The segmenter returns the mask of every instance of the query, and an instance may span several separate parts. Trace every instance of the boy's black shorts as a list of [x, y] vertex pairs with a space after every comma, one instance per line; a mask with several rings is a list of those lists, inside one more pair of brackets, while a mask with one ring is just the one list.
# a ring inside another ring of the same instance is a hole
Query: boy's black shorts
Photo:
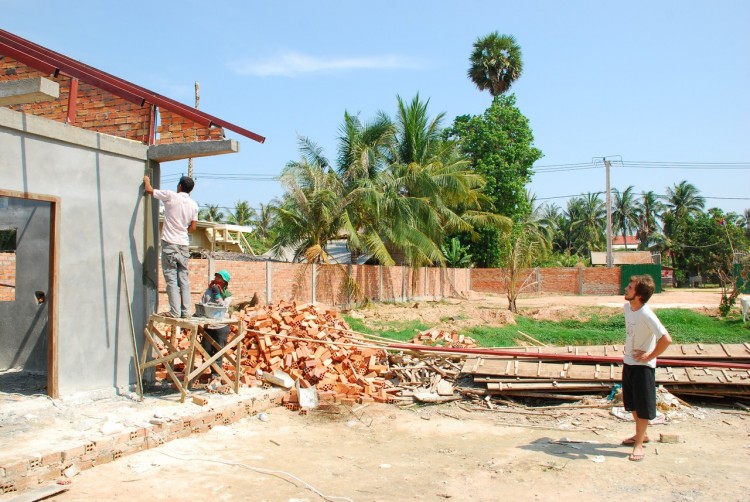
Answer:
[[622, 380], [624, 409], [631, 412], [635, 411], [639, 419], [656, 419], [656, 398], [655, 369], [649, 366], [624, 364]]

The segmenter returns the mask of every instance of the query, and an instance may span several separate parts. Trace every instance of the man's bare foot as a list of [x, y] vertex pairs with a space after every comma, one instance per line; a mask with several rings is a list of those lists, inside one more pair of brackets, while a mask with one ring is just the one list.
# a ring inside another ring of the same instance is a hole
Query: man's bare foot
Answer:
[[628, 460], [633, 461], [637, 462], [642, 461], [645, 457], [645, 453], [642, 448], [638, 448], [640, 449], [634, 449], [632, 453], [629, 455]]

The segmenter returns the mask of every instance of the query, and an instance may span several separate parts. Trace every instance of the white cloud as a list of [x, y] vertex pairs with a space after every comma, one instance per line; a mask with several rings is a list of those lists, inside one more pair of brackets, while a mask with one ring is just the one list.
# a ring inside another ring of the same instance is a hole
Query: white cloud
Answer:
[[373, 69], [377, 70], [404, 69], [419, 69], [421, 65], [398, 56], [392, 55], [385, 55], [365, 57], [339, 58], [328, 58], [312, 56], [295, 52], [280, 52], [277, 57], [264, 60], [242, 60], [229, 63], [230, 69], [238, 74], [262, 77], [275, 76], [294, 77], [306, 74], [320, 73], [346, 70]]

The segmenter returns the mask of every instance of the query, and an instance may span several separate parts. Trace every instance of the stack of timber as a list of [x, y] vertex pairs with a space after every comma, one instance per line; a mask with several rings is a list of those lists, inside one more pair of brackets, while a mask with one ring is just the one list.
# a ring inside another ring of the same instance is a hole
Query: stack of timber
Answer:
[[[502, 350], [503, 356], [472, 356], [465, 360], [462, 372], [473, 376], [474, 392], [488, 395], [547, 396], [552, 394], [609, 392], [613, 385], [620, 382], [622, 377], [622, 363], [612, 362], [612, 358], [622, 359], [623, 345], [598, 345], [600, 346], [528, 347], [506, 348]], [[657, 359], [656, 382], [674, 394], [719, 397], [750, 398], [750, 344], [699, 344], [673, 344]]]

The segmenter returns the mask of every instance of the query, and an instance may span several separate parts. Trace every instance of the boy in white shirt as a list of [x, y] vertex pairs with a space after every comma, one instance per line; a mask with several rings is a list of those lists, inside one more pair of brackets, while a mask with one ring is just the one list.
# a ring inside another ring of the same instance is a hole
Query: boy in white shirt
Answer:
[[641, 461], [645, 456], [643, 444], [649, 441], [646, 431], [649, 421], [656, 417], [656, 388], [655, 379], [656, 357], [662, 354], [672, 342], [670, 335], [650, 308], [645, 305], [655, 291], [655, 284], [651, 276], [647, 275], [632, 276], [626, 289], [624, 298], [629, 302], [624, 305], [626, 332], [623, 364], [623, 398], [625, 410], [632, 412], [636, 427], [635, 435], [622, 441], [623, 445], [633, 445], [633, 450], [628, 458], [632, 461]]

